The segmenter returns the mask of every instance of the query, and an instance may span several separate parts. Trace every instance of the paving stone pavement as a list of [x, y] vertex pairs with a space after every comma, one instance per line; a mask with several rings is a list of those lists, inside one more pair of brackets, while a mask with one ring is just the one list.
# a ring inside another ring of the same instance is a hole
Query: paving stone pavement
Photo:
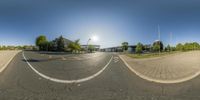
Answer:
[[120, 55], [121, 58], [132, 68], [138, 73], [148, 78], [162, 81], [170, 81], [183, 80], [189, 77], [198, 76], [196, 75], [200, 73], [200, 51], [191, 51], [189, 52], [185, 52], [171, 55], [162, 57], [151, 58], [139, 59], [134, 59], [130, 57], [124, 55]]

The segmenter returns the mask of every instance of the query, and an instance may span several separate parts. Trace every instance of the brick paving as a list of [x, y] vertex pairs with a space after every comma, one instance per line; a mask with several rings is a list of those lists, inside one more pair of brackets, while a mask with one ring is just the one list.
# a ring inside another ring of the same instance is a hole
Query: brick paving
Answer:
[[198, 73], [200, 73], [200, 51], [193, 51], [189, 52], [185, 52], [177, 54], [165, 56], [163, 57], [150, 58], [140, 59], [135, 59], [124, 55], [120, 55], [121, 58], [132, 68], [138, 73], [148, 78], [153, 80], [168, 81], [174, 81], [186, 78], [193, 76]]

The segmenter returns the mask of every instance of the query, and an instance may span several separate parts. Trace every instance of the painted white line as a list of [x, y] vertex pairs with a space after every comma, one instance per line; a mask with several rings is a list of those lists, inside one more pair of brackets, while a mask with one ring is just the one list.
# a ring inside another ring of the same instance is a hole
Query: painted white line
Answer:
[[119, 56], [120, 58], [125, 64], [128, 68], [138, 76], [141, 78], [146, 80], [149, 81], [157, 83], [171, 84], [176, 83], [181, 83], [192, 79], [198, 76], [199, 74], [200, 76], [200, 71], [199, 71], [192, 75], [187, 77], [173, 80], [164, 80], [154, 79], [144, 75], [138, 72], [131, 67], [123, 58], [123, 57], [120, 56], [122, 55]]
[[22, 52], [20, 51], [18, 52], [14, 55], [14, 56], [10, 58], [8, 62], [5, 64], [4, 65], [0, 70], [0, 73], [3, 72], [8, 65], [19, 52]]
[[113, 55], [111, 58], [105, 66], [99, 71], [91, 76], [84, 78], [76, 80], [64, 80], [50, 77], [41, 73], [34, 68], [27, 60], [27, 59], [24, 54], [24, 51], [22, 54], [24, 58], [24, 59], [31, 69], [40, 76], [48, 80], [59, 83], [79, 83], [87, 81], [92, 79], [96, 77], [102, 73], [108, 66], [111, 62], [113, 57]]

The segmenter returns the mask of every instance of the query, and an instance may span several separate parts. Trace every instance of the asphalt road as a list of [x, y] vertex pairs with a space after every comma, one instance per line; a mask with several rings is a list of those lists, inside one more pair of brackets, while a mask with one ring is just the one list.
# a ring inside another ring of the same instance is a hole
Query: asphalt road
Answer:
[[[66, 74], [62, 73], [60, 76], [58, 72], [54, 73], [51, 77], [66, 79], [77, 79], [85, 77], [90, 74], [93, 74], [103, 67], [112, 55], [114, 58], [107, 67], [101, 74], [94, 78], [90, 80], [80, 83], [76, 83], [66, 84], [54, 82], [43, 78], [34, 72], [28, 65], [25, 61], [21, 52], [15, 57], [4, 71], [5, 72], [0, 73], [0, 100], [200, 100], [200, 76], [186, 82], [175, 84], [161, 84], [150, 82], [140, 78], [128, 69], [123, 62], [119, 59], [117, 54], [110, 54], [106, 53], [96, 58], [86, 59], [81, 65], [79, 60], [69, 61], [70, 63], [66, 65], [67, 60], [61, 61], [58, 59], [54, 62], [61, 62], [54, 66], [53, 61], [43, 61], [44, 59], [36, 60], [31, 52], [25, 52], [26, 58], [33, 62], [30, 62], [36, 69], [45, 74], [50, 75], [55, 69], [52, 69], [53, 66], [56, 67], [61, 65], [65, 67], [71, 67], [64, 69], [65, 68], [56, 69], [61, 71], [61, 69], [65, 71], [70, 70], [74, 72]], [[81, 68], [80, 65], [84, 66], [88, 69], [91, 69], [86, 71]], [[69, 65], [75, 65], [80, 66], [74, 68]], [[94, 64], [96, 64], [95, 69], [90, 66]], [[49, 62], [50, 69], [48, 69], [47, 62]], [[43, 69], [38, 68], [40, 67], [44, 67]], [[44, 69], [49, 70], [44, 72]], [[82, 70], [77, 70], [80, 68]], [[78, 73], [76, 75], [73, 73]], [[44, 57], [40, 57], [45, 58], [45, 54]]]

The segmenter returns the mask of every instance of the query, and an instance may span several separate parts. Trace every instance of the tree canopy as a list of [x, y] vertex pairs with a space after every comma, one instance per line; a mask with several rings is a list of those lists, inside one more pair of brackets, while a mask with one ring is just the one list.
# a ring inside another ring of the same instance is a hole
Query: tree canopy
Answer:
[[77, 52], [81, 50], [81, 47], [79, 41], [81, 40], [79, 39], [77, 40], [76, 40], [73, 42], [69, 43], [68, 48], [73, 52]]
[[171, 47], [168, 43], [167, 47], [165, 47], [165, 51], [171, 51]]
[[164, 47], [163, 43], [161, 42], [163, 41], [155, 41], [153, 44], [153, 51], [155, 52], [162, 51]]
[[45, 50], [48, 44], [47, 45], [47, 41], [46, 36], [42, 35], [38, 36], [36, 39], [36, 43], [35, 41], [36, 46], [38, 46], [40, 50]]
[[192, 42], [194, 43], [185, 43], [184, 45], [180, 43], [176, 45], [176, 50], [180, 51], [184, 51], [195, 50], [199, 50], [200, 49], [200, 45], [196, 42]]
[[176, 50], [181, 51], [185, 50], [184, 49], [184, 45], [183, 45], [180, 43], [176, 45]]
[[128, 44], [129, 46], [128, 42], [123, 42], [122, 45], [122, 49], [126, 51], [127, 49], [128, 51]]
[[65, 46], [64, 39], [62, 36], [62, 34], [57, 40], [56, 44], [57, 42], [57, 50], [60, 51], [64, 51], [65, 50]]
[[143, 50], [143, 44], [142, 43], [138, 43], [136, 47], [136, 53], [141, 54]]

